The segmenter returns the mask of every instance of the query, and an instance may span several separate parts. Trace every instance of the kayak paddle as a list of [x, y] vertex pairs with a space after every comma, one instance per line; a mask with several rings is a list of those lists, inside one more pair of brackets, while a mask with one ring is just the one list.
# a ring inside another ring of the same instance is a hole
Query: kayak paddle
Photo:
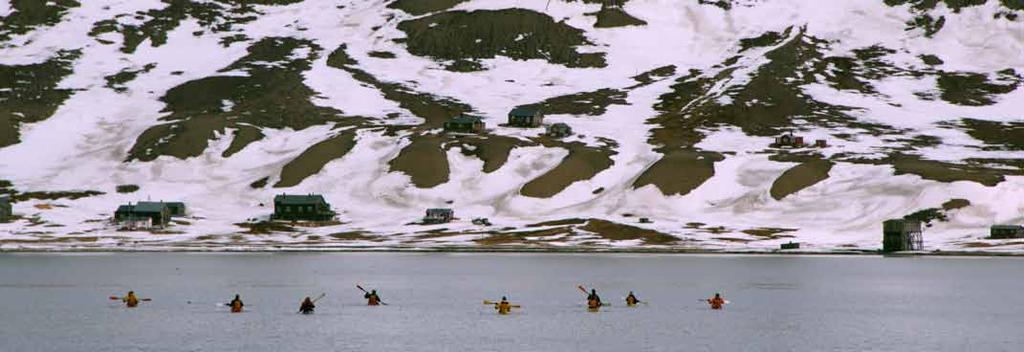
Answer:
[[325, 293], [321, 293], [318, 297], [312, 300], [313, 303], [315, 303], [319, 300], [325, 297]]
[[[589, 296], [590, 293], [581, 285], [576, 286], [585, 294], [586, 294]], [[603, 302], [602, 301], [601, 306], [612, 306], [610, 305], [612, 304]]]
[[[363, 292], [367, 294], [369, 293], [364, 288], [357, 284], [356, 287]], [[378, 302], [382, 305], [388, 305], [388, 304], [384, 302], [378, 297]]]
[[[110, 300], [124, 300], [125, 298], [114, 296], [109, 296]], [[152, 301], [152, 299], [150, 298], [140, 298], [139, 301]]]
[[[483, 303], [485, 305], [497, 305], [501, 303], [488, 300], [484, 300]], [[510, 307], [515, 308], [521, 308], [521, 306], [517, 304], [512, 304], [514, 305], [510, 305]]]
[[[322, 293], [314, 299], [310, 300], [314, 303], [321, 299], [325, 297], [325, 293]], [[302, 310], [301, 307], [297, 313], [302, 313]]]

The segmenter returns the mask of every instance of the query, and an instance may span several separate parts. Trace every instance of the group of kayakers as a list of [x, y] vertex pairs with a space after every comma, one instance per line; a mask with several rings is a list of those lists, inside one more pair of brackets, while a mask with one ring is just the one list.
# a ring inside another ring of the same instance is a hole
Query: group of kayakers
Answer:
[[[602, 301], [596, 290], [592, 288], [589, 292], [582, 286], [577, 287], [587, 295], [586, 299], [588, 311], [598, 311], [600, 307], [609, 305]], [[485, 300], [484, 304], [493, 305], [498, 314], [505, 315], [509, 314], [513, 308], [521, 308], [521, 305], [511, 304], [508, 300], [504, 295], [499, 302]], [[302, 314], [312, 314], [315, 310], [317, 301], [326, 295], [321, 294], [315, 298], [305, 297], [301, 302], [298, 312]], [[129, 291], [124, 297], [111, 296], [111, 300], [121, 300], [129, 308], [137, 307], [140, 301], [151, 301], [147, 298], [141, 299], [137, 297], [134, 291]], [[368, 306], [386, 305], [375, 289], [368, 291], [357, 285], [360, 290], [364, 292], [363, 298], [367, 301]], [[704, 300], [710, 305], [711, 309], [720, 310], [728, 302], [717, 292], [714, 297]], [[233, 314], [242, 312], [244, 304], [237, 293], [230, 302], [225, 304]], [[626, 306], [632, 307], [645, 302], [638, 299], [632, 290], [625, 298]]]

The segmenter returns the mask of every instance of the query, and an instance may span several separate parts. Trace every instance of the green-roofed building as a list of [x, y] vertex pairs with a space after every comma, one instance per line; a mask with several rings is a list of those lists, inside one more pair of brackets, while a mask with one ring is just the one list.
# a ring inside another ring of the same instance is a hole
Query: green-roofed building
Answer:
[[275, 196], [274, 201], [274, 212], [273, 219], [293, 221], [301, 220], [310, 221], [328, 221], [333, 219], [336, 214], [330, 207], [322, 195], [291, 195], [283, 194]]
[[564, 123], [555, 123], [548, 126], [546, 131], [546, 135], [553, 138], [562, 138], [570, 136], [573, 132], [570, 126]]
[[526, 105], [517, 107], [511, 110], [508, 115], [508, 126], [515, 127], [538, 127], [542, 125], [544, 115], [540, 107], [536, 105]]
[[153, 228], [165, 227], [169, 224], [171, 217], [171, 211], [167, 204], [162, 202], [137, 202], [139, 203], [119, 206], [115, 212], [114, 217], [116, 222], [128, 228], [148, 227]]
[[993, 225], [990, 229], [990, 238], [995, 239], [1007, 239], [1024, 238], [1024, 226], [1018, 225]]
[[883, 252], [910, 251], [918, 251], [923, 250], [923, 245], [922, 222], [918, 220], [902, 219], [891, 219], [883, 222]]
[[426, 210], [426, 214], [423, 220], [424, 224], [431, 224], [448, 223], [454, 219], [454, 213], [452, 209], [446, 208], [431, 208]]
[[445, 132], [468, 133], [481, 133], [485, 128], [485, 124], [480, 117], [468, 115], [462, 115], [445, 122], [443, 127]]
[[170, 211], [172, 217], [181, 217], [186, 215], [186, 208], [184, 202], [161, 202], [166, 204]]
[[0, 196], [0, 223], [8, 222], [13, 219], [13, 207], [8, 196]]

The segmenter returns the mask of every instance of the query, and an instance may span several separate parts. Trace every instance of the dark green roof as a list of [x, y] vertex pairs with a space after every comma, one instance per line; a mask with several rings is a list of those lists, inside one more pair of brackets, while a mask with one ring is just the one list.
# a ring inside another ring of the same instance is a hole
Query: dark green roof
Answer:
[[482, 122], [482, 118], [477, 116], [467, 115], [462, 115], [451, 119], [449, 122], [456, 123], [469, 123]]
[[117, 208], [116, 212], [121, 213], [160, 213], [164, 211], [167, 207], [167, 203], [157, 202], [139, 202], [136, 204], [132, 204], [122, 205]]
[[274, 200], [275, 204], [294, 205], [325, 204], [326, 202], [322, 195], [316, 195], [312, 194], [308, 195], [289, 195], [285, 194], [275, 196]]
[[1000, 224], [998, 225], [992, 225], [991, 228], [996, 229], [1020, 229], [1024, 228], [1024, 226], [1020, 225], [1010, 225]]
[[168, 207], [166, 203], [160, 202], [146, 202], [139, 202], [135, 205], [135, 209], [133, 209], [137, 212], [144, 212], [148, 213], [155, 212], [161, 212]]
[[538, 114], [541, 110], [539, 106], [535, 105], [528, 105], [524, 106], [520, 106], [512, 109], [509, 115], [516, 116], [534, 116]]
[[10, 203], [10, 199], [8, 195], [7, 197], [6, 195], [4, 196], [0, 196], [0, 204], [8, 204]]

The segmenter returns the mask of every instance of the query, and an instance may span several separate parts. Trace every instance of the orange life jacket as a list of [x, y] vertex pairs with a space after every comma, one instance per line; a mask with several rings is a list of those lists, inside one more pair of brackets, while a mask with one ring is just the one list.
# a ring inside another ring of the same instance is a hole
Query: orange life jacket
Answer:
[[369, 295], [368, 300], [368, 305], [372, 306], [376, 306], [379, 305], [380, 301], [378, 296], [376, 295]]
[[243, 305], [241, 301], [239, 300], [235, 300], [231, 302], [231, 312], [234, 313], [239, 313], [242, 311]]
[[508, 302], [503, 301], [499, 303], [496, 307], [497, 309], [499, 314], [509, 314], [511, 309], [511, 304]]
[[711, 306], [712, 309], [722, 309], [723, 305], [724, 305], [725, 301], [723, 298], [719, 297], [711, 299], [707, 300]]

